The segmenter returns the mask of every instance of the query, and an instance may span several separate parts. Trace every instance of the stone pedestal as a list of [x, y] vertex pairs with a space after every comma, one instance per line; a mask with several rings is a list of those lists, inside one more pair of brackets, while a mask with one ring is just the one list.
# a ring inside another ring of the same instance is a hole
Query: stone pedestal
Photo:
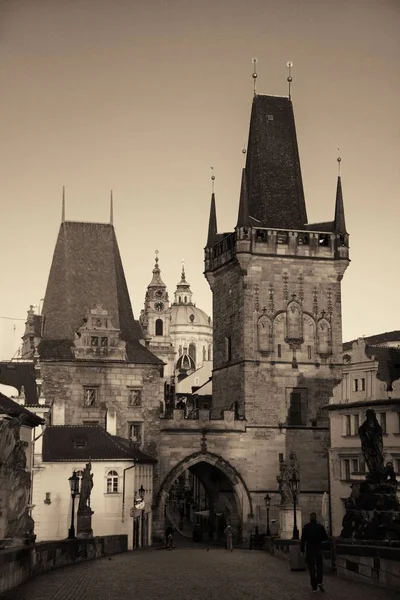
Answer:
[[82, 511], [78, 510], [77, 515], [77, 538], [88, 538], [93, 537], [93, 531], [91, 525], [91, 517], [94, 512], [90, 508], [86, 508], [86, 509]]
[[[293, 535], [294, 519], [294, 510], [293, 506], [289, 506], [285, 507], [281, 507], [279, 514], [279, 524], [280, 522], [279, 537], [281, 539], [292, 539]], [[302, 525], [302, 520], [301, 509], [297, 507], [296, 511], [297, 521], [297, 528], [299, 532], [299, 537], [301, 537]]]

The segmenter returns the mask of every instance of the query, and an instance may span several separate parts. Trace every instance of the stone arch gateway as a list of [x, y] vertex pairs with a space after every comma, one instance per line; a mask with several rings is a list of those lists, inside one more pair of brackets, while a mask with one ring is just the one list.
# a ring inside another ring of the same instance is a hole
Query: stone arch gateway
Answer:
[[252, 498], [245, 482], [237, 469], [221, 456], [217, 454], [207, 451], [198, 451], [187, 456], [172, 468], [164, 478], [159, 488], [153, 507], [153, 531], [154, 537], [159, 539], [164, 536], [165, 526], [165, 511], [168, 493], [174, 481], [187, 470], [202, 466], [217, 469], [227, 479], [230, 484], [234, 501], [233, 520], [241, 530], [249, 515], [253, 513]]

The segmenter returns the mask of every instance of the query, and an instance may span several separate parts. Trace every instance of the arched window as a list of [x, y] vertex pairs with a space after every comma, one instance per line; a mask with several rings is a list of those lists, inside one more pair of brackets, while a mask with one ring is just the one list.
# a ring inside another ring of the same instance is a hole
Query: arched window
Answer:
[[189, 344], [189, 348], [188, 353], [191, 358], [192, 358], [196, 365], [196, 347], [194, 343], [190, 343], [192, 344]]
[[107, 473], [107, 493], [118, 493], [119, 489], [119, 478], [118, 473], [114, 470], [112, 470]]
[[187, 296], [185, 296], [184, 299], [184, 303], [187, 303]]
[[163, 336], [163, 323], [162, 319], [157, 319], [155, 323], [155, 335], [158, 336]]

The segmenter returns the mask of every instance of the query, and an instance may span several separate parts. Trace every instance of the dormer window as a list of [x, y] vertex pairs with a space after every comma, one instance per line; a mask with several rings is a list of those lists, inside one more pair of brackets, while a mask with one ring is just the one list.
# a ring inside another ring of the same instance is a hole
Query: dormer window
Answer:
[[194, 314], [191, 314], [189, 317], [189, 318], [192, 324], [194, 322], [195, 318]]
[[76, 449], [83, 449], [86, 447], [87, 443], [87, 439], [84, 437], [79, 437], [81, 438], [76, 438], [72, 440], [73, 442], [73, 447]]

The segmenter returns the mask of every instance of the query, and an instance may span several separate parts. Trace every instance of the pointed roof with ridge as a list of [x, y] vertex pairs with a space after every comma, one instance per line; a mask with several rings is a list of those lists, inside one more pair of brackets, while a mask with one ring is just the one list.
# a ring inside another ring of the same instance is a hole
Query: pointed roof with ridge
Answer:
[[206, 246], [209, 247], [213, 246], [218, 240], [217, 225], [216, 206], [215, 199], [215, 195], [213, 191], [211, 198], [209, 221], [208, 233], [207, 242]]
[[252, 106], [246, 164], [249, 216], [259, 221], [259, 226], [283, 229], [302, 230], [307, 222], [307, 217], [300, 166], [300, 162], [292, 102], [290, 98], [264, 95], [255, 95]]
[[100, 303], [110, 314], [113, 326], [121, 331], [121, 338], [126, 342], [127, 362], [145, 364], [149, 363], [162, 364], [162, 362], [139, 342], [143, 335], [139, 324], [134, 318], [114, 228], [111, 224], [64, 221], [61, 224], [55, 248], [42, 310], [43, 320], [43, 332], [39, 350], [40, 357], [48, 359], [73, 359], [72, 348], [77, 330], [81, 326], [88, 311]]
[[238, 216], [237, 227], [248, 227], [250, 224], [247, 185], [246, 171], [244, 168], [242, 171], [242, 177], [240, 198]]
[[334, 230], [335, 232], [343, 235], [347, 234], [345, 221], [344, 208], [341, 180], [341, 178], [339, 174], [337, 183], [336, 202], [335, 207]]

